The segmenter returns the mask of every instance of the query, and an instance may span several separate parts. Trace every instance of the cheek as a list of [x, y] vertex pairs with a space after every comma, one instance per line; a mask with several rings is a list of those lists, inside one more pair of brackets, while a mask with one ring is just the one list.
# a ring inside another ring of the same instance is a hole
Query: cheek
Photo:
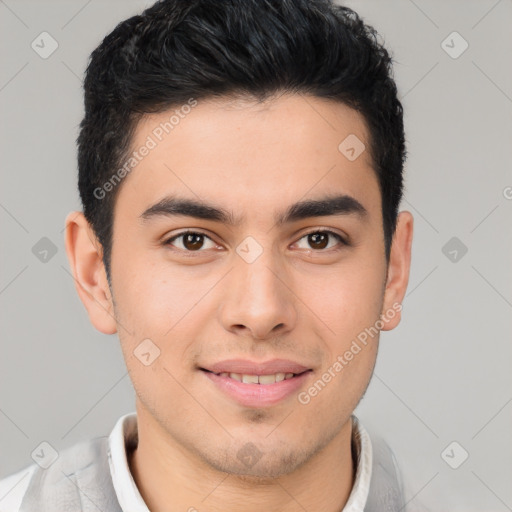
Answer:
[[[197, 321], [197, 316], [203, 314], [199, 302], [205, 291], [206, 283], [200, 281], [192, 285], [194, 279], [182, 271], [173, 270], [168, 266], [157, 265], [140, 259], [133, 258], [118, 265], [113, 284], [113, 289], [116, 305], [116, 317], [120, 326], [118, 331], [122, 349], [126, 363], [136, 387], [149, 389], [167, 382], [167, 386], [173, 387], [174, 381], [168, 371], [182, 382], [187, 377], [186, 368], [182, 363], [192, 342], [196, 339], [202, 323]], [[143, 363], [151, 361], [148, 367]]]
[[383, 283], [385, 270], [381, 262], [375, 261], [366, 264], [362, 262], [347, 269], [339, 276], [339, 283], [331, 283], [328, 291], [333, 301], [327, 301], [323, 304], [324, 310], [329, 317], [327, 321], [335, 333], [330, 335], [331, 343], [328, 350], [331, 359], [327, 362], [325, 380], [329, 380], [330, 392], [325, 394], [326, 404], [343, 396], [346, 405], [349, 401], [351, 407], [355, 407], [368, 384], [375, 364], [379, 339], [379, 322], [383, 298]]
[[383, 289], [382, 284], [385, 274], [383, 269], [379, 269], [379, 261], [371, 265], [354, 264], [341, 265], [330, 272], [314, 272], [304, 277], [300, 296], [313, 313], [312, 317], [313, 321], [320, 320], [325, 329], [326, 336], [333, 340], [333, 348], [340, 350], [362, 331], [374, 325], [379, 318], [383, 299]]
[[163, 267], [148, 261], [142, 257], [136, 257], [132, 256], [120, 262], [113, 273], [113, 283], [114, 293], [121, 321], [125, 320], [131, 325], [129, 330], [138, 336], [155, 337], [161, 336], [175, 324], [197, 300], [190, 292], [190, 283], [180, 274], [170, 272], [169, 267]]

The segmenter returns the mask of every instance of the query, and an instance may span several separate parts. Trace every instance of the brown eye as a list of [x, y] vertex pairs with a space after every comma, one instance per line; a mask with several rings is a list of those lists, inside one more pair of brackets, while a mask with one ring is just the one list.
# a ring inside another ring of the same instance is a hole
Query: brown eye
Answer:
[[[206, 247], [206, 249], [215, 247], [215, 245], [211, 239], [206, 235], [202, 233], [198, 232], [188, 231], [174, 236], [165, 242], [164, 245], [169, 245], [175, 247], [179, 250], [190, 252], [202, 252], [201, 249], [205, 249], [205, 243], [210, 240], [211, 244], [211, 247]], [[179, 241], [181, 238], [181, 248], [179, 244], [174, 244], [175, 241]]]
[[187, 235], [183, 235], [183, 244], [186, 249], [191, 250], [196, 250], [201, 248], [204, 242], [203, 237], [204, 239], [203, 235], [199, 234], [185, 234]]
[[332, 231], [326, 230], [318, 230], [307, 234], [302, 237], [297, 244], [301, 243], [299, 242], [305, 239], [308, 246], [306, 247], [300, 247], [309, 250], [313, 249], [319, 251], [321, 251], [327, 248], [331, 248], [336, 246], [336, 244], [329, 245], [331, 240], [334, 239], [338, 241], [338, 245], [348, 245], [348, 243], [338, 234]]
[[313, 248], [318, 249], [324, 249], [328, 244], [329, 239], [329, 235], [321, 232], [319, 233], [308, 234], [308, 242]]

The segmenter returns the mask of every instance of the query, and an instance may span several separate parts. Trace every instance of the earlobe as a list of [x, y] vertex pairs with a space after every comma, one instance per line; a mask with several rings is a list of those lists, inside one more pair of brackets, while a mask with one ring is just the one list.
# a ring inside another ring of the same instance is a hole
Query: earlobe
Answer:
[[91, 322], [96, 329], [105, 334], [113, 334], [118, 331], [114, 313], [113, 304], [102, 258], [102, 249], [90, 225], [85, 218], [82, 212], [70, 212], [66, 218], [65, 237], [65, 245], [68, 259], [75, 282], [75, 286], [79, 296], [87, 311]]
[[382, 330], [392, 330], [398, 325], [401, 319], [401, 305], [406, 292], [409, 279], [411, 259], [411, 252], [413, 233], [413, 217], [411, 213], [407, 211], [401, 211], [398, 217], [396, 229], [392, 244], [388, 268], [388, 273], [385, 290], [381, 319], [384, 323]]

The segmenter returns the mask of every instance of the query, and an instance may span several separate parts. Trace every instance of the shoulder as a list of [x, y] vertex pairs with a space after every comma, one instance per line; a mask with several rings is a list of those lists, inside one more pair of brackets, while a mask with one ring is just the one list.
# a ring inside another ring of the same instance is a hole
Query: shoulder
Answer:
[[0, 479], [0, 512], [18, 512], [23, 498], [25, 494], [31, 479], [37, 467], [37, 464], [32, 464], [19, 471]]
[[[355, 416], [354, 419], [354, 435], [360, 447], [358, 451], [358, 471], [356, 477], [356, 481], [362, 488], [357, 510], [364, 509], [365, 512], [385, 511], [403, 511], [404, 505], [404, 492], [401, 474], [397, 461], [391, 448], [384, 438], [378, 435], [371, 429], [367, 431]], [[360, 504], [364, 500], [364, 507]]]
[[30, 465], [23, 469], [0, 480], [0, 512], [14, 512], [38, 510], [46, 510], [53, 504], [73, 504], [79, 497], [76, 482], [81, 481], [87, 483], [105, 482], [105, 470], [109, 475], [107, 453], [107, 437], [99, 437], [77, 443], [61, 451], [53, 463], [47, 467], [42, 467], [37, 464]]

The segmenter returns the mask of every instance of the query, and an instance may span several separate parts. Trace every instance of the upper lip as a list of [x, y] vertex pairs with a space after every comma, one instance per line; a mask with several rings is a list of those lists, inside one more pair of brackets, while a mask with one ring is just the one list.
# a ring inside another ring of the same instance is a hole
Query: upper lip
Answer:
[[217, 362], [200, 368], [217, 374], [222, 373], [234, 373], [250, 375], [270, 375], [278, 373], [290, 373], [299, 374], [311, 369], [290, 360], [280, 359], [275, 359], [262, 362], [254, 362], [247, 360], [235, 359]]

